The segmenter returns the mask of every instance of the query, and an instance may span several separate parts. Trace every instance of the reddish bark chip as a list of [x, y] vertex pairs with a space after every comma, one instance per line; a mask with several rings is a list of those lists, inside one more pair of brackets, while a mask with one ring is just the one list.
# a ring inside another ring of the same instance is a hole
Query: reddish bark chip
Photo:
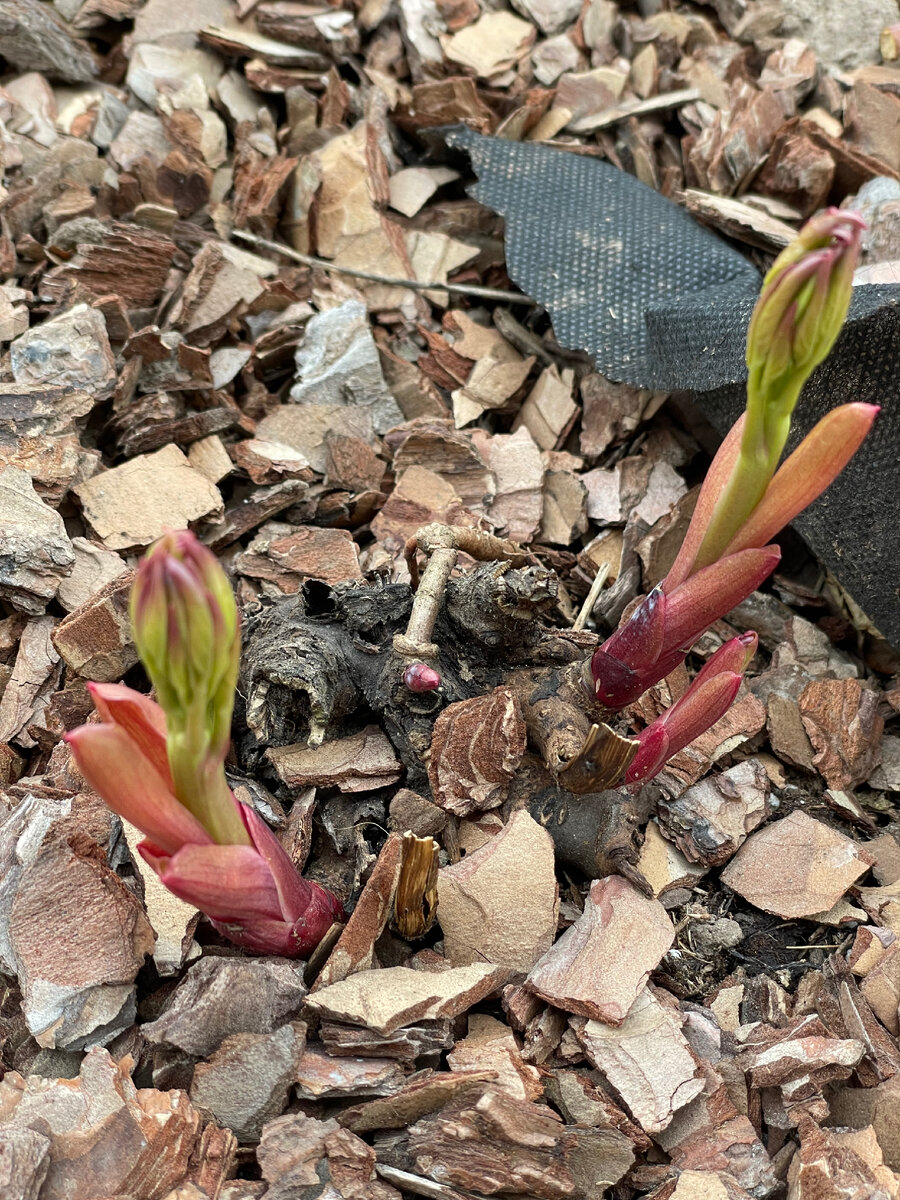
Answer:
[[434, 725], [429, 766], [429, 777], [437, 805], [459, 817], [496, 807], [503, 802], [507, 787], [522, 759], [526, 744], [526, 730], [518, 698], [508, 688], [498, 688], [490, 693], [452, 704], [441, 713]]

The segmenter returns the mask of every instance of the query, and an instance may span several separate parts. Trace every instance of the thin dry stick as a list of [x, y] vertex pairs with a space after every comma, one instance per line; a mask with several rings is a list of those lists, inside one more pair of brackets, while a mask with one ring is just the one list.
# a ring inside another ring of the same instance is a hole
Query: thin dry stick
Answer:
[[425, 291], [442, 291], [512, 304], [536, 306], [536, 301], [520, 293], [474, 285], [439, 282], [429, 282], [391, 277], [357, 268], [341, 266], [327, 260], [298, 252], [289, 247], [264, 239], [243, 230], [234, 230], [232, 236], [256, 246], [279, 254], [299, 263], [324, 270], [387, 285]]
[[583, 628], [592, 612], [610, 570], [609, 562], [603, 562], [599, 566], [588, 594], [573, 624], [573, 631], [579, 631]]

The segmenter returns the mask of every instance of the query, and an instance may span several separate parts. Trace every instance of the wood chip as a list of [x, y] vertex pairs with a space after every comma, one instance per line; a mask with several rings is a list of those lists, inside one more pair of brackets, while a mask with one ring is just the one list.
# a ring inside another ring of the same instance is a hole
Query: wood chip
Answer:
[[307, 322], [305, 337], [296, 354], [298, 380], [289, 396], [294, 403], [346, 404], [364, 407], [369, 411], [375, 431], [381, 433], [403, 421], [403, 415], [389, 391], [383, 377], [378, 352], [367, 321], [365, 305], [356, 300], [348, 300], [336, 308], [315, 315]]
[[152, 454], [138, 456], [122, 465], [104, 472], [74, 489], [84, 508], [85, 517], [108, 550], [121, 550], [147, 546], [169, 529], [182, 529], [201, 518], [221, 515], [223, 506], [218, 490], [205, 478], [191, 467], [185, 455], [175, 446], [170, 444]]
[[[94, 1047], [83, 1058], [77, 1078], [45, 1079], [34, 1074], [26, 1079], [11, 1071], [1, 1086], [4, 1091], [4, 1139], [39, 1123], [48, 1157], [37, 1186], [48, 1195], [122, 1195], [124, 1189], [139, 1188], [146, 1194], [163, 1195], [200, 1173], [211, 1192], [216, 1193], [232, 1170], [237, 1144], [232, 1135], [205, 1124], [182, 1090], [160, 1091], [153, 1088], [134, 1088], [129, 1072], [133, 1064], [127, 1055], [117, 1063], [104, 1048]], [[208, 1158], [204, 1166], [197, 1168], [193, 1155]]]
[[752, 835], [722, 873], [722, 881], [758, 908], [786, 918], [801, 917], [828, 910], [837, 902], [851, 884], [872, 865], [872, 858], [858, 843], [796, 809], [790, 816], [774, 822]]
[[539, 1070], [523, 1060], [514, 1035], [505, 1024], [485, 1014], [473, 1014], [469, 1017], [467, 1036], [457, 1042], [447, 1061], [451, 1071], [494, 1071], [497, 1087], [517, 1099], [535, 1101], [543, 1095], [543, 1086]]
[[126, 571], [124, 575], [118, 574], [100, 588], [93, 596], [56, 625], [52, 633], [53, 645], [68, 667], [83, 678], [101, 682], [116, 682], [139, 660], [134, 643], [129, 614], [129, 603], [135, 573]]
[[282, 594], [295, 595], [306, 579], [320, 579], [331, 585], [362, 578], [357, 547], [349, 531], [294, 525], [273, 521], [265, 524], [235, 561], [235, 568], [240, 574], [272, 583]]
[[55, 595], [62, 579], [72, 571], [75, 559], [73, 548], [61, 516], [39, 498], [27, 473], [12, 466], [6, 466], [0, 472], [0, 595], [22, 611], [38, 614], [43, 612], [47, 602]]
[[697, 1074], [696, 1062], [682, 1033], [679, 1014], [659, 1000], [650, 988], [645, 988], [638, 997], [625, 1020], [617, 1027], [579, 1017], [573, 1018], [573, 1026], [589, 1060], [615, 1089], [643, 1130], [649, 1134], [658, 1133], [671, 1122], [676, 1111], [688, 1103], [702, 1091], [705, 1082]]
[[429, 777], [437, 804], [446, 811], [461, 816], [499, 806], [524, 753], [526, 741], [525, 726], [518, 699], [513, 691], [498, 687], [492, 693], [451, 704], [440, 713], [434, 725], [429, 762]]
[[422, 1119], [410, 1128], [410, 1150], [414, 1166], [423, 1173], [475, 1194], [507, 1193], [528, 1195], [547, 1200], [560, 1200], [564, 1197], [598, 1195], [622, 1177], [634, 1160], [629, 1139], [616, 1131], [566, 1127], [550, 1108], [514, 1099], [495, 1086], [487, 1088], [475, 1103], [464, 1095], [450, 1101], [440, 1113]]
[[56, 622], [53, 617], [39, 617], [29, 620], [22, 633], [13, 667], [0, 700], [0, 743], [14, 741], [23, 747], [33, 747], [36, 743], [29, 727], [40, 720], [59, 681], [61, 665], [59, 654], [51, 641]]
[[269, 1186], [266, 1190], [273, 1196], [298, 1195], [312, 1187], [325, 1190], [336, 1200], [352, 1200], [354, 1194], [373, 1200], [400, 1200], [400, 1193], [375, 1177], [375, 1151], [348, 1130], [340, 1128], [334, 1119], [319, 1120], [301, 1113], [291, 1113], [277, 1118], [265, 1125], [257, 1155], [263, 1177]]
[[237, 1033], [227, 1036], [209, 1059], [195, 1065], [190, 1090], [191, 1101], [198, 1109], [213, 1116], [217, 1123], [230, 1128], [240, 1143], [256, 1141], [268, 1120], [282, 1112], [297, 1075], [306, 1039], [306, 1026], [301, 1022], [290, 1022], [270, 1033]]
[[530, 432], [537, 445], [543, 450], [552, 450], [561, 445], [571, 428], [580, 410], [572, 397], [574, 374], [571, 370], [565, 370], [561, 373], [553, 366], [544, 370], [533, 388], [526, 398], [513, 426], [514, 431], [523, 426]]
[[406, 1076], [396, 1059], [337, 1057], [307, 1046], [299, 1062], [296, 1073], [297, 1094], [303, 1100], [338, 1099], [392, 1095], [403, 1088]]
[[473, 1071], [460, 1071], [453, 1072], [436, 1072], [411, 1082], [389, 1097], [354, 1106], [341, 1112], [339, 1118], [341, 1124], [357, 1133], [366, 1133], [382, 1129], [401, 1129], [428, 1114], [439, 1110], [456, 1095], [476, 1097], [483, 1091], [484, 1085], [496, 1077], [495, 1070]]
[[660, 826], [691, 862], [703, 864], [707, 867], [723, 865], [732, 857], [747, 838], [770, 814], [770, 784], [765, 772], [756, 760], [748, 759], [689, 788], [675, 799], [661, 799], [659, 809]]
[[422, 466], [410, 466], [400, 475], [391, 494], [372, 523], [373, 533], [389, 547], [395, 546], [399, 549], [422, 525], [434, 522], [450, 525], [474, 525], [474, 518], [465, 507], [461, 498], [451, 483], [434, 472]]
[[402, 967], [359, 972], [344, 980], [324, 988], [308, 998], [307, 1009], [334, 1020], [366, 1026], [378, 1033], [386, 1034], [417, 1021], [457, 1016], [497, 989], [508, 980], [509, 970], [488, 964], [473, 965], [434, 972], [417, 971]]
[[633, 886], [619, 876], [611, 876], [592, 884], [582, 915], [537, 963], [528, 975], [528, 986], [545, 1000], [566, 1011], [613, 1025], [622, 1025], [650, 975], [674, 941], [674, 927], [660, 902], [643, 897]]
[[880, 760], [880, 742], [884, 723], [877, 711], [877, 696], [854, 679], [817, 679], [807, 685], [799, 700], [802, 721], [816, 752], [812, 763], [824, 777], [830, 787], [850, 790], [867, 779]]
[[369, 970], [375, 966], [375, 943], [381, 935], [390, 917], [400, 875], [403, 853], [403, 838], [396, 834], [390, 834], [380, 852], [378, 858], [350, 917], [316, 981], [314, 991], [330, 985], [360, 970]]
[[489, 12], [480, 17], [476, 22], [450, 37], [443, 40], [443, 47], [446, 58], [465, 67], [477, 76], [487, 78], [498, 75], [512, 67], [529, 52], [535, 38], [534, 26], [507, 12]]
[[452, 393], [454, 420], [457, 428], [461, 428], [482, 416], [488, 410], [502, 408], [520, 389], [530, 372], [535, 360], [531, 358], [523, 359], [517, 353], [512, 360], [504, 353], [498, 356], [490, 352], [476, 362], [464, 386]]
[[638, 861], [638, 868], [651, 887], [654, 897], [659, 897], [672, 889], [685, 887], [689, 889], [706, 873], [707, 866], [699, 866], [688, 861], [671, 842], [664, 838], [656, 821], [650, 821], [646, 828], [644, 841]]
[[316, 787], [335, 787], [344, 792], [371, 791], [397, 782], [403, 770], [390, 742], [378, 726], [368, 726], [359, 733], [311, 747], [301, 744], [269, 748], [265, 754], [283, 782], [293, 788]]
[[[133, 1022], [135, 999], [134, 979], [146, 955], [153, 952], [154, 934], [137, 898], [100, 859], [99, 847], [83, 836], [77, 850], [65, 842], [49, 844], [24, 871], [19, 881], [10, 917], [9, 935], [23, 996], [23, 1009], [30, 1031], [41, 1046], [79, 1050], [100, 1040], [109, 1041]], [[75, 904], [79, 919], [65, 924], [69, 934], [63, 943], [56, 934], [60, 915]]]
[[367, 408], [329, 404], [305, 403], [301, 406], [283, 405], [257, 423], [257, 438], [264, 438], [272, 442], [283, 443], [302, 455], [317, 474], [324, 474], [327, 467], [327, 439], [335, 433], [357, 437], [369, 444], [374, 438], [371, 414]]
[[[527, 973], [550, 947], [557, 931], [558, 893], [555, 877], [553, 843], [548, 833], [524, 811], [514, 813], [507, 824], [480, 849], [466, 855], [459, 863], [443, 868], [438, 875], [439, 918], [445, 941], [445, 952], [453, 966], [477, 962], [490, 963]], [[529, 864], [527, 872], [522, 870], [523, 863]]]

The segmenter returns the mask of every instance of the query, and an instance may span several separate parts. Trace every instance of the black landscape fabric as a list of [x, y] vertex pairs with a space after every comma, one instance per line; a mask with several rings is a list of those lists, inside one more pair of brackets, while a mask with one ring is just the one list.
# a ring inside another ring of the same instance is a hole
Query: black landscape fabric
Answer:
[[[486, 137], [460, 126], [443, 131], [447, 146], [466, 153], [477, 179], [470, 194], [506, 219], [506, 266], [514, 282], [549, 312], [558, 341], [567, 348], [587, 350], [600, 372], [610, 379], [652, 389], [689, 392], [722, 434], [744, 407], [745, 333], [762, 278], [742, 253], [697, 223], [678, 206], [610, 164], [561, 150]], [[857, 400], [882, 405], [882, 412], [862, 449], [832, 487], [794, 525], [887, 639], [900, 648], [900, 285], [857, 286], [846, 325], [829, 359], [811, 376], [797, 409], [792, 445], [834, 405]]]

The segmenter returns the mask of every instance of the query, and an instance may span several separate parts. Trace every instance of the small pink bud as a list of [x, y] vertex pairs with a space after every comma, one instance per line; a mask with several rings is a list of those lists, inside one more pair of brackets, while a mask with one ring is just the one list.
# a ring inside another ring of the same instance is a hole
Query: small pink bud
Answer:
[[414, 693], [426, 693], [440, 688], [442, 681], [440, 674], [433, 668], [423, 663], [416, 663], [407, 667], [404, 673], [404, 683], [409, 690]]

